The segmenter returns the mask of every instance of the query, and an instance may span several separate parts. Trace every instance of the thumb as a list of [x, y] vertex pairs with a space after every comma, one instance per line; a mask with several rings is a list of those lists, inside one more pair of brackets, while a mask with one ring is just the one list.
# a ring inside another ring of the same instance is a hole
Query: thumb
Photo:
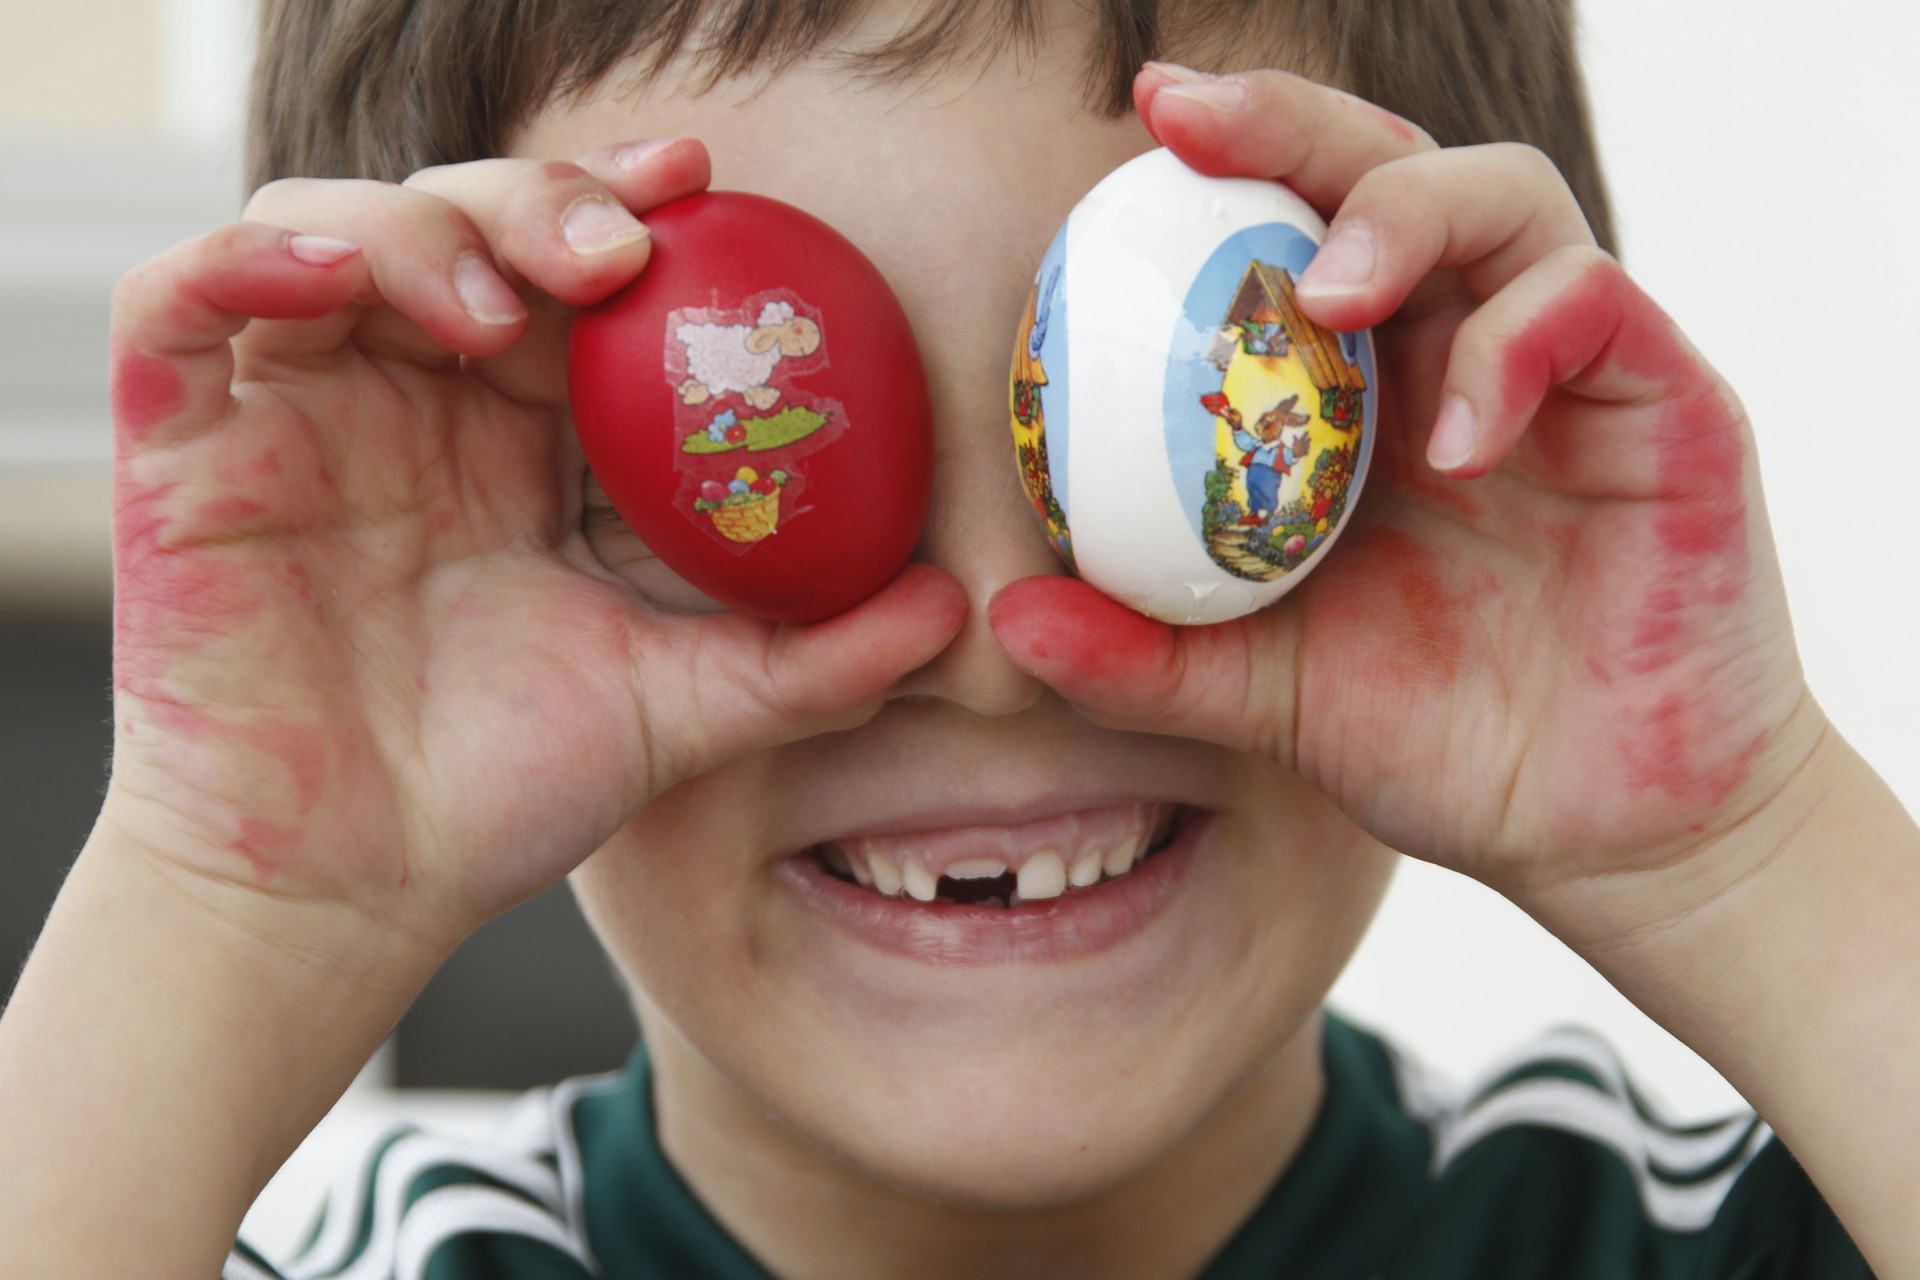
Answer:
[[718, 614], [689, 621], [695, 644], [656, 649], [665, 668], [637, 672], [651, 757], [652, 794], [750, 751], [862, 723], [876, 712], [896, 682], [937, 655], [961, 628], [968, 606], [965, 590], [949, 574], [926, 564], [911, 564], [881, 592], [835, 618], [806, 626], [773, 624], [737, 614]]
[[1079, 580], [1051, 576], [1025, 579], [1001, 589], [989, 606], [989, 621], [997, 639], [1012, 660], [1103, 725], [1199, 739], [1290, 763], [1293, 753], [1295, 637], [1288, 613], [1273, 609], [1214, 626], [1175, 627], [1141, 616]]

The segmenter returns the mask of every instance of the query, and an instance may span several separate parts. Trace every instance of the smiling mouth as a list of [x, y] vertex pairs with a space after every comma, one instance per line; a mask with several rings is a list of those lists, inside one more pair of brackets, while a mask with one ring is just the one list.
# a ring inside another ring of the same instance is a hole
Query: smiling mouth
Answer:
[[1155, 802], [1085, 811], [1013, 826], [964, 828], [911, 834], [870, 836], [825, 842], [808, 851], [833, 879], [902, 902], [1008, 908], [1078, 896], [1126, 876], [1177, 840], [1183, 806]]

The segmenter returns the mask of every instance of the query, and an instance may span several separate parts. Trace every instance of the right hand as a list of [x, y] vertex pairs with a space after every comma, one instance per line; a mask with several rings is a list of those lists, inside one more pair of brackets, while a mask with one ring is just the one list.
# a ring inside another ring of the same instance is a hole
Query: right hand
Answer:
[[[809, 628], [777, 626], [734, 614], [689, 614], [639, 591], [595, 557], [582, 532], [583, 465], [568, 417], [564, 360], [571, 308], [605, 298], [643, 269], [650, 245], [630, 214], [705, 187], [710, 165], [697, 141], [603, 150], [577, 164], [497, 159], [424, 171], [403, 184], [289, 179], [261, 189], [240, 221], [172, 250], [129, 274], [115, 295], [115, 759], [101, 827], [194, 881], [349, 907], [445, 949], [485, 919], [562, 878], [651, 796], [743, 752], [864, 720], [897, 678], [931, 658], [960, 626], [965, 596], [949, 577], [919, 565], [856, 610]], [[601, 246], [571, 247], [562, 219], [584, 210]]]

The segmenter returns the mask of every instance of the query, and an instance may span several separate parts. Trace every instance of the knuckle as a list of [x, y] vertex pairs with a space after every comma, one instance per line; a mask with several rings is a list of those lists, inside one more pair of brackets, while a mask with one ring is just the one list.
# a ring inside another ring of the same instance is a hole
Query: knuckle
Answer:
[[131, 268], [115, 283], [110, 300], [110, 314], [115, 324], [124, 324], [158, 305], [160, 299], [192, 289], [192, 281], [218, 261], [229, 259], [256, 246], [263, 232], [273, 236], [277, 230], [255, 222], [243, 220], [227, 223], [197, 237], [179, 243]]
[[256, 220], [244, 220], [224, 224], [191, 243], [195, 267], [201, 265], [212, 259], [228, 257], [237, 252], [252, 248], [262, 237], [263, 232], [269, 235], [277, 234], [277, 229]]
[[330, 193], [351, 184], [351, 180], [288, 177], [275, 180], [258, 188], [249, 199], [241, 216], [246, 219], [259, 220], [283, 218], [296, 211], [315, 206]]
[[435, 190], [449, 179], [457, 175], [461, 166], [450, 164], [423, 167], [407, 175], [400, 185], [405, 188], [416, 190]]
[[1611, 254], [1597, 245], [1589, 243], [1564, 246], [1554, 252], [1553, 257], [1566, 274], [1573, 276], [1584, 276], [1593, 271], [1603, 271], [1610, 275], [1626, 279], [1626, 271], [1619, 261]]
[[485, 239], [474, 219], [458, 202], [438, 193], [419, 189], [393, 188], [394, 199], [379, 206], [373, 217], [386, 233], [403, 240], [434, 242], [449, 242], [454, 252], [485, 247]]
[[577, 163], [564, 160], [548, 160], [540, 163], [540, 176], [546, 183], [567, 185], [585, 183], [598, 187], [599, 184], [584, 167]]
[[123, 324], [142, 307], [155, 290], [160, 258], [152, 258], [130, 269], [115, 283], [110, 300], [110, 313], [116, 326]]
[[262, 185], [251, 194], [242, 211], [242, 217], [255, 217], [260, 210], [275, 207], [282, 207], [293, 198], [291, 194], [312, 180], [301, 178], [280, 178]]
[[1260, 106], [1270, 108], [1288, 100], [1290, 94], [1296, 96], [1318, 92], [1323, 88], [1291, 72], [1275, 68], [1259, 68], [1232, 73], [1228, 78], [1242, 83]]
[[1403, 157], [1380, 164], [1369, 170], [1356, 181], [1349, 199], [1390, 211], [1420, 207], [1418, 201], [1433, 184], [1432, 164], [1428, 154]]
[[1492, 144], [1493, 151], [1502, 162], [1511, 165], [1531, 179], [1538, 181], [1549, 181], [1555, 184], [1564, 185], [1564, 180], [1556, 163], [1540, 148], [1531, 144], [1512, 141]]
[[399, 185], [404, 188], [437, 193], [468, 188], [494, 178], [502, 172], [517, 167], [520, 162], [496, 157], [426, 166], [411, 173]]

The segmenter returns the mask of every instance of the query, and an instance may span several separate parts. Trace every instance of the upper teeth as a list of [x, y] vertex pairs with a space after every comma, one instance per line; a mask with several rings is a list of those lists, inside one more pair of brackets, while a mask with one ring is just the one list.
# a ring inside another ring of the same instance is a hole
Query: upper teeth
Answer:
[[877, 853], [870, 853], [868, 859], [875, 886], [880, 892], [888, 896], [896, 896], [901, 892], [903, 885], [903, 873], [889, 858]]
[[1067, 888], [1066, 869], [1058, 853], [1052, 850], [1046, 850], [1032, 856], [1020, 869], [1017, 879], [1017, 890], [1022, 899], [1033, 900], [1055, 898]]
[[[1017, 884], [1013, 902], [1038, 901], [1060, 897], [1069, 887], [1087, 888], [1103, 878], [1126, 875], [1140, 860], [1150, 838], [1150, 806], [1141, 806], [1136, 821], [1128, 825], [1106, 818], [1104, 839], [1084, 827], [1071, 863], [1059, 847], [1043, 847], [1010, 869], [1007, 859], [991, 856], [971, 856], [952, 860], [936, 869], [921, 859], [929, 845], [896, 838], [859, 840], [846, 847], [833, 843], [824, 847], [825, 857], [830, 867], [891, 898], [905, 895], [923, 903], [938, 898], [940, 879], [967, 880], [995, 879], [1013, 870]], [[1120, 833], [1114, 827], [1128, 827]]]
[[990, 879], [1005, 874], [1008, 869], [1006, 863], [996, 858], [970, 858], [957, 861], [948, 865], [943, 874], [954, 879]]
[[1102, 859], [1102, 870], [1109, 876], [1117, 876], [1125, 874], [1131, 867], [1137, 856], [1141, 846], [1141, 839], [1138, 835], [1124, 839], [1106, 852]]
[[[918, 901], [931, 902], [935, 898], [937, 890], [937, 878], [917, 861], [908, 860], [903, 867], [902, 877], [907, 893]], [[884, 855], [874, 854], [874, 858]]]

